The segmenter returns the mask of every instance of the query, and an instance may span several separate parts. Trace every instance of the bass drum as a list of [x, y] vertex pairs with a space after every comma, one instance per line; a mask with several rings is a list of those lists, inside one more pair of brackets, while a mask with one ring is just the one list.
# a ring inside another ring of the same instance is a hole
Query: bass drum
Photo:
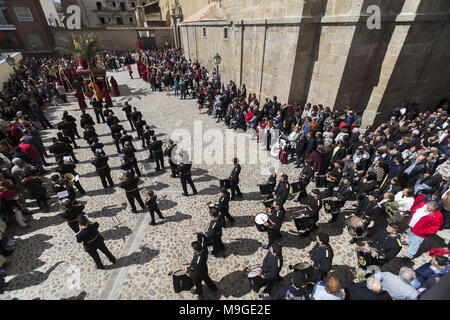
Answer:
[[365, 270], [370, 266], [381, 266], [383, 263], [383, 259], [380, 259], [372, 256], [372, 250], [377, 250], [373, 248], [367, 248], [363, 246], [360, 246], [355, 249], [356, 251], [358, 262], [359, 267]]
[[268, 221], [269, 217], [268, 214], [264, 213], [258, 213], [254, 218], [254, 222], [256, 227], [258, 231], [262, 232], [267, 231], [267, 227], [263, 225]]
[[258, 266], [249, 270], [247, 276], [250, 283], [251, 288], [253, 291], [258, 292], [260, 288], [260, 283], [255, 279], [258, 279], [258, 276], [257, 271], [261, 271], [262, 269], [262, 268]]
[[186, 291], [190, 290], [193, 286], [192, 280], [190, 278], [183, 270], [178, 270], [173, 273], [173, 284], [174, 290], [177, 294], [178, 293], [182, 291]]
[[348, 219], [346, 223], [349, 234], [354, 238], [361, 238], [365, 236], [367, 232], [366, 228], [366, 224], [364, 220], [362, 218], [356, 217], [350, 217], [352, 218]]
[[314, 285], [314, 275], [313, 268], [309, 263], [305, 262], [301, 263], [299, 263], [293, 266], [292, 268], [296, 274], [298, 274], [301, 280], [302, 287], [306, 286], [306, 285], [310, 284]]

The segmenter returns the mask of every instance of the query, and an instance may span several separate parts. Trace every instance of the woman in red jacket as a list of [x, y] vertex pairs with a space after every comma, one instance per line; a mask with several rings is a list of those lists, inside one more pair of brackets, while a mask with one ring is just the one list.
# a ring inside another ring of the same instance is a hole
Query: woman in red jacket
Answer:
[[437, 233], [443, 224], [443, 217], [441, 213], [438, 209], [438, 203], [434, 201], [428, 202], [423, 202], [415, 207], [408, 221], [409, 228], [407, 243], [410, 246], [404, 258], [407, 259], [412, 259], [420, 247], [421, 243], [431, 235]]

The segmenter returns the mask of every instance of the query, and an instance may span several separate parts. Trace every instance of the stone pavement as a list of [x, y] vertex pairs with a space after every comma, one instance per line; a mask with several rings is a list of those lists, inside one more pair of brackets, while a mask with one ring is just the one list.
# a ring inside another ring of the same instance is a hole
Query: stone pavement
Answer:
[[[204, 157], [203, 163], [193, 165], [193, 178], [199, 192], [197, 196], [182, 197], [180, 179], [171, 179], [169, 169], [156, 173], [154, 163], [145, 162], [148, 156], [138, 139], [134, 144], [143, 173], [140, 189], [150, 188], [156, 191], [162, 213], [168, 218], [162, 222], [156, 218], [157, 226], [149, 225], [150, 218], [147, 212], [131, 213], [123, 190], [117, 187], [104, 191], [91, 163], [92, 153], [83, 139], [78, 140], [80, 148], [75, 150], [79, 163], [77, 167], [81, 182], [87, 193], [79, 198], [86, 206], [86, 212], [91, 219], [99, 222], [101, 232], [109, 249], [119, 259], [116, 265], [108, 265], [106, 258], [101, 254], [107, 270], [97, 270], [91, 258], [75, 240], [74, 233], [58, 215], [59, 206], [53, 195], [50, 213], [41, 213], [33, 202], [29, 207], [34, 213], [30, 229], [25, 230], [13, 225], [10, 230], [18, 239], [11, 263], [7, 268], [8, 287], [1, 299], [198, 299], [188, 292], [173, 293], [172, 278], [167, 272], [178, 270], [192, 259], [191, 241], [195, 239], [194, 232], [204, 230], [209, 220], [207, 202], [217, 202], [219, 195], [219, 179], [227, 177], [232, 169], [231, 160], [233, 156], [225, 146], [220, 150], [210, 146], [211, 139], [219, 139], [231, 131], [197, 110], [195, 100], [182, 100], [159, 92], [155, 93], [140, 79], [130, 80], [127, 71], [113, 72], [120, 86], [121, 96], [114, 99], [115, 106], [113, 110], [126, 130], [130, 127], [120, 106], [126, 101], [143, 113], [144, 118], [154, 129], [160, 139], [174, 137], [176, 143], [183, 139], [187, 141], [187, 134], [179, 131], [181, 127], [191, 132], [201, 124], [204, 133], [211, 129], [202, 142], [192, 140], [194, 159], [201, 153]], [[258, 231], [249, 218], [264, 210], [257, 185], [266, 181], [268, 176], [262, 173], [258, 164], [251, 164], [253, 152], [246, 155], [238, 154], [242, 167], [240, 184], [244, 199], [230, 203], [230, 214], [237, 218], [234, 227], [224, 229], [223, 238], [226, 258], [209, 257], [208, 263], [210, 276], [218, 283], [219, 291], [216, 295], [205, 288], [202, 299], [258, 299], [257, 294], [251, 291], [246, 277], [241, 271], [245, 266], [261, 264], [266, 252], [261, 246], [267, 243], [267, 234]], [[356, 255], [342, 217], [331, 226], [322, 223], [328, 219], [322, 212], [318, 230], [328, 233], [334, 251], [333, 270], [343, 282], [353, 279], [351, 272], [356, 266]], [[287, 203], [287, 219], [282, 226], [284, 266], [280, 275], [285, 276], [290, 273], [287, 265], [301, 262], [300, 256], [313, 247], [310, 238], [300, 239], [289, 231], [296, 228], [290, 219], [299, 206], [291, 198]], [[113, 179], [117, 185], [121, 176], [120, 161], [106, 124], [98, 124], [96, 130], [105, 146], [104, 150], [109, 156]], [[443, 230], [423, 243], [420, 256], [409, 264], [416, 267], [429, 259], [427, 253], [430, 248], [444, 246], [450, 235], [449, 230]], [[50, 121], [56, 125], [65, 110], [77, 118], [81, 113], [74, 98], [70, 97], [70, 103], [49, 107]], [[301, 171], [290, 164], [276, 168], [278, 176], [286, 172], [293, 182]], [[256, 144], [248, 135], [239, 134], [238, 147], [254, 148]], [[222, 155], [228, 158], [226, 165], [213, 164], [207, 156]], [[401, 266], [400, 260], [396, 259], [383, 268], [397, 273]], [[44, 142], [47, 146], [57, 130], [45, 130]], [[49, 191], [51, 171], [44, 180]], [[95, 118], [93, 111], [89, 109], [89, 113]], [[205, 150], [199, 153], [203, 143]], [[56, 169], [54, 164], [49, 169]]]

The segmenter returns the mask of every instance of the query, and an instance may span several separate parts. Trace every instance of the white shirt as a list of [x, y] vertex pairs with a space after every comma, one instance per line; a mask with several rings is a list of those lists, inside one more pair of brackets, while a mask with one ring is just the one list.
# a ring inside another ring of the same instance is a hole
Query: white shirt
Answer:
[[330, 293], [325, 289], [325, 285], [321, 284], [319, 284], [315, 286], [314, 291], [311, 297], [312, 299], [317, 300], [343, 300], [344, 296], [344, 291], [345, 290], [341, 289], [338, 295], [335, 295]]
[[430, 212], [427, 211], [427, 205], [424, 205], [424, 206], [418, 209], [413, 215], [409, 224], [409, 225], [412, 229], [418, 221], [422, 218], [432, 213], [432, 211]]

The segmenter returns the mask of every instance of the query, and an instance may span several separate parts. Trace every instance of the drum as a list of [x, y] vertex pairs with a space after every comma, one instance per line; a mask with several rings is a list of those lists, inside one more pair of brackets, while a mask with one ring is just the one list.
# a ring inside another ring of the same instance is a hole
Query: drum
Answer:
[[193, 286], [192, 280], [190, 278], [183, 270], [178, 270], [173, 273], [173, 284], [174, 290], [177, 294], [178, 292], [190, 290]]
[[346, 223], [349, 234], [354, 238], [361, 238], [365, 236], [367, 231], [366, 228], [366, 224], [362, 218], [356, 217], [351, 217]]
[[267, 198], [269, 199], [265, 199], [263, 202], [263, 203], [266, 208], [270, 208], [273, 204], [274, 203], [274, 199], [272, 198]]
[[327, 187], [327, 183], [326, 176], [324, 175], [318, 175], [316, 178], [316, 187], [319, 188], [325, 188]]
[[218, 204], [208, 204], [209, 211], [210, 213], [214, 210], [216, 209]]
[[315, 219], [310, 217], [295, 217], [294, 220], [296, 227], [298, 231], [307, 231], [312, 228], [315, 223]]
[[255, 292], [259, 291], [260, 287], [260, 281], [255, 280], [259, 277], [258, 276], [257, 271], [261, 271], [262, 269], [260, 266], [250, 269], [247, 275], [251, 287]]
[[221, 189], [223, 187], [227, 189], [230, 189], [231, 187], [231, 183], [230, 179], [221, 179], [220, 181], [220, 185]]
[[269, 184], [260, 184], [259, 187], [261, 196], [264, 197], [270, 195], [271, 195], [274, 190], [274, 189], [273, 185]]
[[373, 265], [381, 265], [382, 263], [382, 259], [378, 259], [377, 257], [373, 257], [371, 253], [371, 250], [377, 250], [374, 248], [367, 248], [363, 246], [356, 247], [356, 251], [358, 262], [359, 267], [360, 267], [365, 270], [366, 270], [368, 266]]
[[263, 225], [268, 221], [269, 217], [268, 214], [264, 213], [258, 213], [254, 218], [254, 222], [256, 227], [258, 231], [262, 232], [267, 231], [267, 227]]
[[313, 268], [309, 263], [305, 262], [301, 263], [299, 263], [293, 266], [292, 268], [296, 274], [297, 272], [299, 276], [300, 277], [302, 286], [307, 286], [305, 285], [310, 284], [314, 285], [314, 277]]
[[337, 203], [336, 201], [332, 201], [331, 198], [325, 198], [327, 199], [323, 199], [322, 201], [325, 212], [329, 214], [338, 212], [339, 211], [338, 208]]

